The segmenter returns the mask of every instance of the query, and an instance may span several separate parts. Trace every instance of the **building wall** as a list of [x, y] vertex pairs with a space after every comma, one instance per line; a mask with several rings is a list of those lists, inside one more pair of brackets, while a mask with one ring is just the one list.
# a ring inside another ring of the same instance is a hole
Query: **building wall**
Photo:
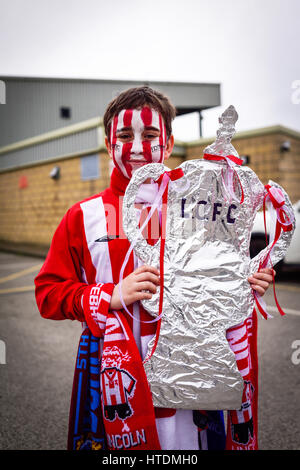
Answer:
[[[5, 83], [6, 95], [5, 105], [0, 105], [0, 147], [29, 138], [92, 118], [103, 115], [109, 102], [121, 92], [129, 88], [147, 84], [161, 91], [169, 96], [179, 112], [181, 108], [190, 109], [205, 109], [220, 105], [220, 85], [207, 83], [149, 82], [139, 81], [67, 79], [61, 78], [6, 77], [0, 77], [2, 82]], [[60, 107], [70, 108], [70, 118], [61, 118]]]
[[287, 191], [291, 198], [292, 202], [297, 202], [300, 198], [300, 139], [291, 139], [291, 151], [286, 153], [279, 159], [279, 163], [280, 183]]
[[[81, 181], [80, 170], [80, 156], [49, 163], [45, 163], [24, 168], [0, 173], [0, 241], [19, 244], [49, 246], [54, 232], [63, 216], [73, 204], [97, 193], [109, 186], [110, 180], [110, 159], [105, 151], [99, 153], [100, 175], [99, 179], [86, 181]], [[168, 167], [174, 168], [182, 164], [183, 158], [172, 156], [166, 163]], [[60, 177], [57, 181], [50, 178], [49, 174], [55, 165], [60, 167]]]
[[[43, 245], [48, 245], [59, 222], [68, 208], [76, 202], [81, 200], [104, 189], [109, 181], [108, 156], [104, 153], [99, 155], [101, 174], [101, 180], [81, 181], [80, 176], [80, 161], [79, 157], [53, 163], [42, 164], [18, 170], [5, 172], [0, 175], [0, 217], [2, 222], [0, 226], [0, 239], [12, 242]], [[49, 177], [49, 173], [56, 164], [60, 167], [61, 178], [55, 181]]]
[[[250, 159], [249, 165], [258, 176], [263, 183], [267, 184], [270, 179], [280, 184], [288, 193], [293, 203], [300, 199], [300, 134], [281, 131], [274, 132], [266, 130], [265, 135], [260, 132], [246, 133], [237, 134], [232, 142], [241, 157], [243, 155], [248, 155]], [[211, 144], [214, 140], [203, 139], [188, 145], [186, 152], [186, 159], [202, 158], [204, 150], [206, 146]], [[280, 151], [281, 144], [286, 141], [291, 143], [290, 151], [284, 152]]]
[[[99, 154], [100, 174], [97, 180], [81, 181], [80, 164], [81, 155], [44, 162], [34, 163], [22, 168], [13, 168], [0, 171], [0, 247], [5, 243], [25, 244], [48, 247], [56, 228], [66, 211], [75, 203], [104, 190], [109, 185], [110, 175], [110, 160], [105, 150], [93, 152]], [[288, 193], [293, 203], [300, 199], [300, 134], [278, 126], [276, 128], [240, 133], [235, 136], [233, 143], [240, 155], [250, 155], [250, 166], [257, 174], [265, 185], [270, 178], [282, 185]], [[211, 143], [214, 139], [202, 139], [196, 142], [179, 145], [166, 164], [171, 169], [178, 167], [185, 159], [196, 159], [202, 157], [204, 148]], [[54, 180], [48, 176], [55, 165], [60, 167], [60, 179]], [[285, 141], [289, 141], [291, 145], [290, 151], [284, 153], [280, 151], [281, 144]]]

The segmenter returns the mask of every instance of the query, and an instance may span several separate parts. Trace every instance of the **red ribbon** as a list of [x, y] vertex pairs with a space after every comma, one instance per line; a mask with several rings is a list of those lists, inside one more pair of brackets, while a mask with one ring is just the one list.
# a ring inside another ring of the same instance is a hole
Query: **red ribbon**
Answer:
[[242, 165], [243, 161], [242, 159], [233, 155], [222, 156], [218, 155], [208, 154], [204, 154], [203, 158], [206, 160], [213, 161], [226, 161], [231, 169], [233, 170], [236, 176], [240, 186], [241, 192], [240, 204], [244, 203], [244, 193], [242, 185], [239, 177], [235, 169], [229, 162], [230, 161], [238, 165]]
[[[286, 232], [291, 231], [293, 227], [293, 217], [290, 216], [285, 208], [285, 201], [284, 196], [282, 192], [279, 188], [273, 187], [269, 185], [265, 185], [265, 189], [268, 191], [264, 198], [264, 205], [267, 197], [268, 197], [272, 203], [273, 207], [276, 209], [277, 215], [277, 222], [280, 226], [283, 231]], [[265, 217], [265, 205], [264, 207], [264, 219]]]
[[[268, 198], [277, 212], [277, 216], [274, 240], [273, 241], [263, 261], [260, 263], [258, 271], [263, 268], [267, 266], [269, 259], [273, 270], [272, 262], [270, 256], [273, 248], [277, 242], [280, 237], [282, 229], [285, 233], [287, 231], [291, 231], [293, 227], [293, 221], [284, 208], [285, 204], [285, 200], [282, 191], [278, 188], [267, 185], [265, 186], [266, 192], [263, 202], [264, 226], [265, 229], [266, 243], [268, 243], [266, 222], [266, 199]], [[282, 308], [281, 308], [277, 299], [275, 288], [275, 282], [274, 269], [272, 273], [273, 283], [273, 290], [275, 302], [278, 310], [281, 315], [285, 315], [285, 313]], [[256, 304], [258, 309], [266, 320], [268, 316], [267, 313], [260, 304], [257, 297], [257, 293], [254, 293]]]
[[[164, 253], [165, 249], [166, 227], [167, 210], [168, 192], [168, 183], [162, 196], [162, 220], [161, 235], [160, 258], [160, 285], [159, 308], [158, 317], [159, 319], [157, 323], [156, 334], [154, 344], [150, 354], [145, 357], [143, 364], [145, 364], [151, 357], [154, 353], [156, 349], [158, 343], [160, 331], [161, 324], [161, 320], [163, 305], [164, 276]], [[178, 179], [184, 174], [181, 168], [179, 173], [176, 169], [166, 172], [170, 178], [174, 177], [173, 180]], [[161, 180], [164, 174], [163, 173], [157, 181]]]
[[[160, 285], [159, 308], [158, 317], [155, 339], [154, 344], [150, 353], [144, 358], [143, 365], [151, 358], [155, 351], [158, 343], [160, 331], [162, 315], [163, 305], [164, 278], [164, 254], [165, 250], [166, 230], [167, 209], [168, 195], [168, 183], [163, 193], [162, 198], [162, 212], [161, 235], [160, 258]], [[164, 172], [156, 181], [160, 184], [163, 178], [165, 173], [166, 173], [171, 181], [174, 181], [181, 178], [185, 174], [181, 168], [176, 169]]]
[[155, 181], [160, 184], [161, 184], [164, 174], [166, 173], [169, 177], [171, 181], [175, 181], [175, 180], [179, 179], [184, 176], [184, 173], [182, 169], [181, 168], [177, 168], [169, 171], [167, 171], [161, 174], [160, 177]]
[[218, 161], [225, 160], [225, 162], [227, 158], [239, 165], [242, 165], [243, 161], [242, 159], [233, 155], [227, 155], [226, 157], [212, 154], [204, 154], [203, 158], [207, 160], [211, 160]]

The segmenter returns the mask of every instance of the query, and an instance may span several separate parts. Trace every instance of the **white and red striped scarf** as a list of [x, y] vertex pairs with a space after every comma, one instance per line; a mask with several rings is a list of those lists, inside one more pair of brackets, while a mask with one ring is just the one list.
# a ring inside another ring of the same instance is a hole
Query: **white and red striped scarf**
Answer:
[[85, 292], [83, 298], [83, 306], [86, 316], [88, 326], [94, 336], [104, 339], [99, 352], [101, 361], [100, 380], [101, 400], [103, 420], [106, 436], [107, 445], [110, 450], [116, 450], [124, 447], [128, 450], [146, 450], [161, 449], [155, 422], [155, 417], [150, 388], [145, 373], [139, 352], [131, 330], [121, 311], [109, 311], [111, 295], [114, 285], [100, 283], [95, 286], [90, 287], [89, 291]]
[[257, 316], [254, 309], [252, 316], [245, 320], [243, 324], [231, 328], [227, 331], [226, 336], [230, 346], [235, 355], [237, 366], [241, 374], [244, 381], [244, 388], [242, 402], [242, 406], [240, 410], [230, 410], [228, 414], [226, 448], [229, 450], [258, 450], [257, 410], [258, 392], [258, 371], [257, 348]]

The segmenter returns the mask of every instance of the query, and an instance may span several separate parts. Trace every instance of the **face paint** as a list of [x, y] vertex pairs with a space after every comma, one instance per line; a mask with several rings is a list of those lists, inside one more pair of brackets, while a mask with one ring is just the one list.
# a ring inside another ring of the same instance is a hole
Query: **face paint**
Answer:
[[122, 172], [125, 177], [131, 178], [133, 172], [138, 168], [148, 163], [161, 163], [164, 159], [166, 139], [166, 129], [161, 115], [156, 111], [148, 107], [143, 107], [141, 110], [133, 109], [122, 110], [118, 115], [114, 117], [111, 127], [111, 137], [112, 155], [115, 166]]

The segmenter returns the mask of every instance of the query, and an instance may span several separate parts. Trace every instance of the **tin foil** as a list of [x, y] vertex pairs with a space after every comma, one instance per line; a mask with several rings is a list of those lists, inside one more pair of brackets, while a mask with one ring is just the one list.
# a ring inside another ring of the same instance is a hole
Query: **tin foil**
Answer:
[[[244, 204], [230, 201], [226, 196], [222, 179], [222, 171], [226, 171], [226, 161], [215, 162], [203, 160], [189, 160], [180, 165], [185, 175], [178, 180], [169, 183], [168, 193], [164, 271], [163, 312], [158, 343], [154, 353], [144, 365], [152, 393], [154, 405], [160, 407], [214, 410], [219, 409], [239, 409], [242, 403], [243, 380], [226, 338], [226, 329], [241, 323], [251, 315], [254, 305], [254, 297], [247, 278], [257, 270], [259, 263], [267, 249], [251, 260], [249, 254], [251, 231], [256, 213], [261, 208], [265, 192], [264, 186], [250, 167], [235, 167], [244, 191]], [[123, 203], [123, 228], [130, 242], [135, 242], [134, 250], [137, 256], [145, 263], [159, 268], [160, 240], [151, 247], [139, 232], [134, 204], [140, 185], [148, 178], [156, 179], [166, 170], [163, 164], [148, 164], [135, 172], [127, 188]], [[283, 232], [272, 254], [272, 260], [274, 264], [283, 258], [292, 237], [293, 232]], [[145, 309], [154, 317], [158, 315], [159, 289], [152, 299], [142, 302]], [[154, 338], [148, 345], [148, 356], [153, 349]], [[292, 207], [288, 197], [284, 191], [287, 207]]]

